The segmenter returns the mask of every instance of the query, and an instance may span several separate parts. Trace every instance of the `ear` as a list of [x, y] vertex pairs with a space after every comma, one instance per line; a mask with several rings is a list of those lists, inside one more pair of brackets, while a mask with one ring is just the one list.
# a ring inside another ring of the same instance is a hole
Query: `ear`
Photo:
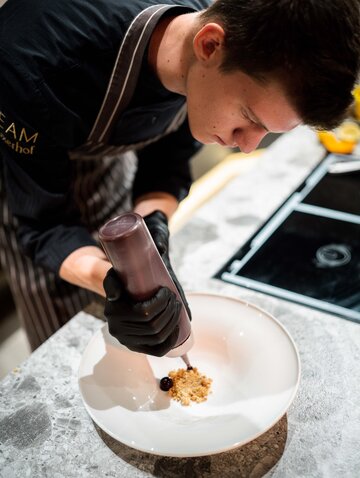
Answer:
[[198, 61], [199, 61], [209, 66], [220, 66], [223, 55], [223, 48], [225, 33], [221, 25], [214, 23], [208, 23], [201, 28], [195, 35], [193, 42], [194, 53]]

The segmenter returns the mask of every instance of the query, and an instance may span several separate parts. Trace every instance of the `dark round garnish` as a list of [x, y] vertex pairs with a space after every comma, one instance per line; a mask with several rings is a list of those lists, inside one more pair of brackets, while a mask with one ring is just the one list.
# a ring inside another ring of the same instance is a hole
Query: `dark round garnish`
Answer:
[[164, 391], [168, 391], [173, 385], [173, 380], [169, 377], [165, 376], [167, 377], [163, 377], [160, 381], [160, 389]]

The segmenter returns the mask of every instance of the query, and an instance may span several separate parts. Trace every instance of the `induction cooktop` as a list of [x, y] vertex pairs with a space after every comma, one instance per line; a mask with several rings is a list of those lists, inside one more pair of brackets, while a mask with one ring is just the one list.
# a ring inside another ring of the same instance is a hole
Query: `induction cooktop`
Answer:
[[360, 158], [331, 154], [326, 157], [280, 207], [214, 276], [221, 280], [324, 311], [360, 323]]

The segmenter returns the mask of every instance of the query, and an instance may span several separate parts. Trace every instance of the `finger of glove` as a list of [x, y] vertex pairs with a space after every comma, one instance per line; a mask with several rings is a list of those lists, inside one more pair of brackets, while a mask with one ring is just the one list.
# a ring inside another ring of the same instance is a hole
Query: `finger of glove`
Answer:
[[133, 305], [133, 313], [132, 320], [140, 323], [143, 322], [150, 322], [154, 318], [158, 316], [168, 307], [169, 301], [176, 301], [176, 294], [166, 287], [161, 287], [151, 298], [142, 302], [138, 302]]
[[158, 324], [152, 327], [142, 331], [142, 334], [134, 333], [134, 329], [132, 328], [127, 329], [127, 331], [123, 330], [122, 337], [122, 343], [128, 346], [140, 346], [144, 345], [149, 346], [158, 346], [167, 341], [170, 336], [174, 333], [175, 328], [177, 328], [179, 324], [180, 318], [181, 304], [177, 300], [171, 310], [166, 311], [166, 316], [159, 318]]
[[169, 234], [166, 217], [162, 212], [156, 211], [149, 215], [144, 217], [144, 220], [154, 241], [157, 248], [160, 254], [161, 255], [168, 250]]
[[106, 294], [106, 299], [111, 302], [114, 302], [118, 300], [122, 297], [124, 292], [124, 288], [120, 279], [118, 275], [112, 267], [107, 273], [103, 282], [103, 286]]
[[169, 255], [167, 250], [166, 250], [161, 253], [160, 253], [162, 260], [164, 263], [167, 269], [169, 270], [170, 274], [173, 273], [172, 264], [171, 266]]
[[160, 310], [158, 314], [153, 317], [147, 316], [141, 318], [129, 315], [127, 317], [117, 321], [118, 330], [122, 332], [125, 335], [135, 335], [140, 336], [160, 333], [171, 317], [174, 310], [180, 302], [177, 300], [176, 295], [172, 293], [168, 298], [168, 301], [164, 309]]
[[171, 266], [168, 269], [171, 277], [178, 291], [182, 301], [185, 307], [188, 314], [190, 320], [192, 320], [192, 316], [191, 311], [189, 306], [184, 292], [182, 287], [175, 274]]
[[143, 218], [148, 228], [154, 226], [161, 226], [165, 229], [168, 230], [168, 220], [166, 216], [163, 212], [157, 210], [147, 215]]
[[152, 298], [142, 302], [131, 302], [130, 297], [126, 296], [125, 291], [123, 291], [125, 295], [116, 301], [106, 301], [104, 313], [108, 320], [112, 319], [119, 324], [129, 321], [131, 323], [145, 323], [150, 321], [161, 313], [166, 308], [171, 296], [173, 301], [177, 297], [171, 290], [165, 287], [161, 287]]
[[150, 233], [159, 252], [161, 256], [168, 251], [169, 244], [168, 243], [168, 233], [163, 231], [161, 228], [157, 227], [156, 228], [152, 227], [154, 228], [149, 229]]
[[[149, 334], [149, 330], [153, 334], [162, 330], [167, 323], [166, 310], [170, 316], [170, 312], [174, 309], [177, 301], [176, 296], [173, 292], [166, 288], [161, 288], [154, 297], [159, 299], [156, 309], [152, 308], [150, 313], [145, 312], [150, 308], [143, 308], [139, 302], [139, 310], [134, 310], [134, 306], [130, 306], [126, 303], [121, 301], [115, 302], [107, 302], [105, 308], [105, 315], [107, 319], [110, 334], [118, 339], [122, 343], [124, 343], [124, 337], [130, 335], [136, 335], [141, 336]], [[152, 301], [145, 301], [147, 303]], [[155, 318], [159, 319], [154, 321]]]
[[191, 312], [184, 293], [182, 288], [173, 270], [171, 265], [170, 260], [168, 253], [168, 248], [169, 232], [167, 224], [167, 220], [164, 214], [159, 211], [155, 211], [149, 215], [144, 217], [144, 220], [147, 225], [159, 252], [165, 265], [169, 272], [171, 277], [177, 288], [191, 321], [192, 317]]
[[185, 294], [181, 285], [177, 278], [177, 277], [173, 269], [168, 255], [167, 252], [162, 255], [162, 259], [174, 283], [179, 293], [184, 305], [186, 309], [190, 320], [192, 320], [192, 316], [191, 311], [186, 298]]
[[168, 338], [161, 344], [154, 346], [145, 345], [131, 346], [127, 347], [133, 351], [155, 356], [160, 357], [164, 356], [167, 353], [174, 348], [175, 344], [176, 345], [179, 334], [179, 327], [177, 326]]

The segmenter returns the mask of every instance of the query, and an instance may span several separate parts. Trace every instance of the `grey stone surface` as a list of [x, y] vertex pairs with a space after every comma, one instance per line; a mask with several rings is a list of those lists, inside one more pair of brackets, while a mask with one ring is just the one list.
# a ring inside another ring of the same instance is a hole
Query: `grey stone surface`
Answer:
[[215, 197], [200, 209], [190, 221], [172, 239], [172, 252], [174, 267], [185, 288], [190, 290], [216, 292], [240, 298], [256, 304], [274, 315], [288, 329], [298, 347], [302, 364], [302, 373], [299, 391], [287, 414], [270, 430], [246, 446], [222, 454], [197, 458], [181, 459], [157, 456], [139, 452], [112, 439], [94, 424], [83, 406], [77, 383], [77, 372], [82, 353], [91, 337], [102, 325], [101, 321], [86, 313], [80, 313], [44, 344], [0, 383], [0, 474], [1, 478], [46, 477], [56, 478], [65, 477], [218, 477], [340, 477], [355, 478], [360, 476], [360, 366], [360, 326], [345, 320], [215, 280], [210, 278], [304, 178], [324, 154], [314, 134], [305, 128], [299, 128], [283, 136], [258, 160], [253, 170], [235, 179]]

